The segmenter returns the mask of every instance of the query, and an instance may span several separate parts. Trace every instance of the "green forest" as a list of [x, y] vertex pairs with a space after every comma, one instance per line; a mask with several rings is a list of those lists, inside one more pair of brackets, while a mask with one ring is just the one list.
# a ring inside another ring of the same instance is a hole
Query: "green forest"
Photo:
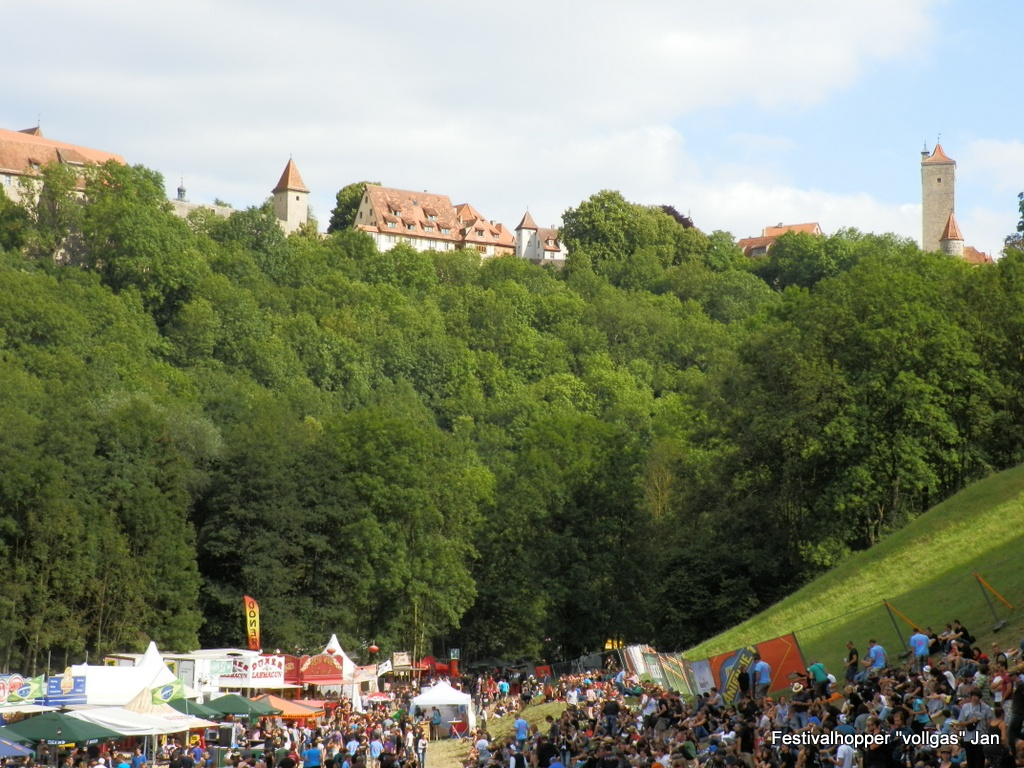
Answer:
[[666, 207], [636, 205], [604, 190], [565, 212], [562, 235], [571, 252], [564, 270], [543, 269], [511, 256], [481, 262], [476, 252], [377, 251], [367, 235], [337, 225], [324, 237], [312, 226], [286, 238], [267, 205], [222, 218], [202, 209], [181, 220], [170, 212], [159, 173], [111, 163], [88, 175], [83, 198], [68, 168], [45, 167], [39, 199], [24, 207], [0, 197], [0, 666], [26, 673], [156, 641], [165, 650], [244, 645], [243, 594], [260, 602], [264, 650], [318, 648], [332, 632], [356, 652], [373, 640], [385, 651], [461, 648], [464, 660], [487, 654], [555, 660], [602, 648], [608, 639], [681, 649], [756, 613], [966, 485], [1024, 458], [1024, 251], [1014, 237], [996, 265], [972, 266], [899, 237], [844, 230], [827, 237], [788, 233], [760, 260], [746, 260], [728, 232], [703, 233]]

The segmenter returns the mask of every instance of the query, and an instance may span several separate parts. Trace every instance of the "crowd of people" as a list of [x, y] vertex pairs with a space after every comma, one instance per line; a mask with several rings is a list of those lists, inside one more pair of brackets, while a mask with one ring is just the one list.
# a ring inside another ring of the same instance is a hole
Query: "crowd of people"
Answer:
[[[539, 727], [517, 715], [510, 737], [495, 741], [484, 726], [476, 734], [464, 768], [820, 768], [1024, 768], [1024, 665], [1020, 664], [1024, 646], [1006, 651], [994, 645], [989, 655], [972, 645], [974, 639], [959, 622], [952, 622], [940, 636], [914, 630], [909, 651], [892, 659], [880, 644], [871, 639], [863, 658], [852, 641], [847, 644], [842, 683], [815, 659], [804, 672], [792, 676], [786, 689], [770, 696], [765, 682], [766, 664], [758, 656], [740, 671], [737, 701], [728, 703], [716, 688], [692, 699], [625, 676], [623, 670], [565, 677], [545, 690], [544, 698], [565, 701], [564, 712]], [[863, 742], [854, 748], [854, 736]]]
[[[856, 768], [1024, 768], [1024, 645], [1005, 651], [995, 644], [986, 655], [959, 621], [950, 623], [941, 634], [914, 629], [907, 652], [893, 657], [872, 638], [863, 657], [852, 640], [847, 643], [841, 682], [817, 659], [786, 681], [787, 687], [770, 695], [772, 668], [757, 655], [738, 668], [736, 701], [728, 701], [716, 687], [692, 698], [642, 682], [618, 668], [565, 676], [557, 680], [491, 674], [452, 683], [472, 694], [479, 728], [471, 733], [464, 727], [469, 718], [446, 720], [437, 709], [419, 710], [411, 703], [419, 689], [397, 686], [390, 701], [372, 703], [360, 713], [346, 700], [338, 701], [324, 716], [291, 721], [276, 717], [236, 721], [233, 741], [239, 746], [215, 761], [213, 749], [201, 741], [166, 743], [155, 757], [170, 768], [216, 768], [215, 762], [238, 768], [426, 768], [429, 743], [440, 738], [459, 738], [471, 742], [464, 768]], [[73, 752], [43, 757], [63, 768], [149, 768], [143, 750], [109, 752], [93, 745]], [[523, 711], [537, 701], [565, 702], [560, 714], [531, 725]], [[497, 741], [489, 735], [496, 723], [512, 721], [510, 735]]]

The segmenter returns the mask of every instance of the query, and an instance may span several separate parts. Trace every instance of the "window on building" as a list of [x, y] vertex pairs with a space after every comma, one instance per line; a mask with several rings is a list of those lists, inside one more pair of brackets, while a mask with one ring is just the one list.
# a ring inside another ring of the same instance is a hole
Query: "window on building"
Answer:
[[446, 235], [451, 233], [451, 232], [450, 228], [441, 228], [441, 233]]
[[427, 220], [435, 221], [437, 218], [438, 217], [434, 214], [429, 214], [427, 218], [429, 219]]
[[434, 226], [424, 225], [424, 231], [427, 232], [434, 232]]
[[408, 224], [407, 225], [407, 229], [410, 230], [415, 230], [416, 225], [414, 223], [410, 223]]
[[391, 221], [388, 221], [387, 224], [388, 228], [396, 228], [396, 223]]

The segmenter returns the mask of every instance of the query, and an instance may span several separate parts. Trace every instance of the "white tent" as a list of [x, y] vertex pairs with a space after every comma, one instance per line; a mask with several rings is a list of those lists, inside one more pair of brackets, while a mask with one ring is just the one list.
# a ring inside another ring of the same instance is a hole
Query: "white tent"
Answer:
[[[345, 681], [355, 680], [356, 666], [350, 657], [346, 654], [337, 638], [336, 634], [332, 634], [327, 644], [324, 648], [323, 653], [331, 655], [336, 661], [340, 661], [342, 669], [341, 679]], [[349, 699], [355, 712], [363, 712], [359, 684], [338, 685], [340, 694]], [[320, 686], [330, 689], [333, 685]]]
[[187, 714], [182, 713], [166, 703], [154, 703], [151, 689], [143, 689], [138, 695], [125, 705], [123, 710], [165, 721], [176, 728], [176, 732], [195, 729], [216, 727], [217, 723]]
[[68, 713], [71, 717], [102, 726], [126, 736], [142, 736], [177, 733], [188, 729], [188, 727], [155, 717], [140, 714], [118, 707], [98, 707], [93, 709], [77, 710]]
[[76, 665], [72, 666], [72, 676], [85, 676], [86, 686], [86, 703], [90, 705], [109, 706], [121, 706], [129, 702], [143, 687], [147, 690], [175, 682], [177, 678], [165, 664], [155, 644], [151, 642], [145, 653], [139, 658], [134, 666], [112, 666]]
[[435, 706], [440, 711], [446, 729], [454, 722], [467, 721], [470, 735], [476, 728], [476, 721], [471, 694], [460, 692], [445, 681], [439, 681], [429, 689], [412, 700], [414, 715], [417, 708], [424, 713], [429, 723], [432, 710]]

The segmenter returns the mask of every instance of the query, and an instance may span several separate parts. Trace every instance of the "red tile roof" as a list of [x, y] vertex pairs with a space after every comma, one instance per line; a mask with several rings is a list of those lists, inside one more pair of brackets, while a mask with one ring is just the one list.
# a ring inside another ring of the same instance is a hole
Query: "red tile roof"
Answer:
[[932, 155], [922, 161], [924, 163], [955, 163], [955, 161], [948, 157], [944, 152], [940, 144], [937, 143], [933, 152]]
[[44, 137], [38, 129], [31, 129], [27, 132], [0, 129], [0, 172], [16, 175], [35, 175], [39, 166], [57, 162], [86, 165], [98, 165], [111, 160], [124, 164], [124, 159], [119, 155], [48, 139]]
[[819, 223], [813, 222], [811, 223], [793, 224], [789, 225], [781, 224], [764, 228], [763, 233], [763, 237], [776, 237], [787, 232], [801, 232], [820, 236], [822, 233]]
[[467, 203], [456, 205], [456, 216], [460, 223], [465, 243], [471, 245], [492, 245], [499, 248], [509, 249], [514, 248], [515, 242], [514, 236], [500, 223], [493, 223], [483, 217], [474, 207]]
[[390, 222], [398, 222], [399, 218], [414, 222], [414, 230], [405, 229], [406, 234], [413, 230], [418, 237], [456, 243], [461, 240], [461, 226], [454, 207], [447, 196], [438, 194], [395, 189], [368, 184], [365, 191], [369, 204], [369, 218], [358, 226], [366, 231], [395, 234], [402, 230], [381, 225]]
[[272, 191], [275, 193], [282, 191], [295, 191], [308, 193], [309, 189], [305, 185], [293, 160], [289, 159], [288, 163], [277, 185]]
[[518, 230], [522, 229], [527, 230], [537, 230], [538, 228], [528, 210], [516, 228]]
[[807, 223], [786, 225], [781, 223], [777, 225], [764, 228], [761, 236], [739, 239], [736, 245], [743, 251], [744, 255], [751, 256], [753, 251], [763, 249], [760, 253], [752, 255], [763, 255], [780, 235], [790, 232], [799, 232], [819, 236], [823, 234], [819, 223]]
[[964, 246], [963, 257], [964, 261], [974, 264], [991, 264], [995, 263], [993, 258], [987, 254], [978, 250], [971, 246]]
[[761, 248], [767, 249], [775, 241], [776, 237], [769, 237], [759, 236], [761, 237], [744, 238], [737, 241], [737, 246], [742, 250], [745, 255], [749, 256], [752, 251]]
[[940, 241], [950, 240], [959, 241], [963, 241], [964, 239], [960, 229], [956, 221], [954, 213], [951, 212], [947, 220], [946, 225], [940, 238]]
[[537, 228], [538, 239], [542, 245], [544, 251], [551, 252], [557, 252], [560, 250], [559, 237], [559, 232], [557, 229], [545, 228]]

